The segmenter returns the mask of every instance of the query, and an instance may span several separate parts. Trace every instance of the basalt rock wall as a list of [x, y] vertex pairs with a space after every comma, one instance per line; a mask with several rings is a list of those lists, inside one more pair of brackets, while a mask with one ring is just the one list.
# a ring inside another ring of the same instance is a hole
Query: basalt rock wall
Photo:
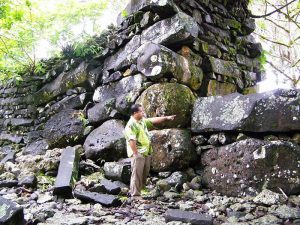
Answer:
[[[100, 165], [104, 162], [117, 161], [126, 155], [126, 149], [123, 133], [124, 126], [129, 117], [130, 106], [134, 103], [143, 104], [147, 117], [177, 114], [176, 119], [160, 127], [161, 131], [151, 131], [154, 148], [152, 171], [158, 172], [183, 170], [191, 166], [204, 177], [203, 183], [213, 189], [232, 195], [255, 193], [261, 190], [265, 181], [261, 175], [256, 181], [249, 180], [253, 173], [240, 175], [244, 177], [240, 188], [224, 189], [221, 185], [226, 176], [226, 180], [237, 179], [232, 170], [226, 170], [226, 166], [211, 156], [224, 150], [218, 148], [248, 138], [243, 132], [252, 138], [261, 139], [269, 138], [270, 132], [275, 132], [271, 138], [278, 140], [279, 136], [286, 137], [285, 141], [297, 140], [299, 92], [295, 91], [291, 94], [279, 94], [283, 102], [280, 107], [286, 107], [287, 125], [282, 125], [273, 121], [272, 129], [268, 129], [268, 124], [262, 125], [257, 121], [269, 116], [273, 109], [268, 107], [268, 114], [261, 115], [267, 106], [262, 104], [253, 114], [249, 108], [255, 107], [257, 96], [250, 99], [243, 97], [237, 98], [245, 104], [252, 103], [242, 112], [235, 110], [235, 102], [230, 102], [231, 97], [225, 97], [225, 101], [232, 105], [222, 111], [220, 106], [217, 110], [208, 104], [215, 101], [222, 105], [226, 104], [216, 97], [238, 92], [247, 93], [252, 90], [256, 83], [263, 79], [263, 74], [260, 70], [261, 45], [255, 41], [251, 34], [255, 28], [255, 21], [248, 16], [247, 1], [215, 1], [193, 0], [186, 1], [150, 0], [132, 0], [117, 18], [118, 28], [114, 33], [109, 35], [107, 47], [100, 56], [85, 61], [73, 59], [57, 64], [54, 60], [44, 77], [31, 77], [19, 85], [7, 85], [0, 88], [0, 141], [2, 159], [11, 151], [17, 152], [17, 157], [25, 155], [43, 155], [48, 150], [81, 144], [84, 148], [83, 160], [91, 160]], [[292, 177], [291, 186], [284, 191], [294, 193], [299, 190], [299, 175], [297, 171]], [[252, 140], [235, 146], [234, 149], [253, 143], [262, 148], [269, 143]], [[292, 145], [283, 143], [285, 151], [300, 151], [297, 143]], [[232, 115], [236, 124], [229, 124], [224, 120]], [[255, 149], [249, 147], [251, 153], [243, 153], [248, 161]], [[249, 120], [245, 122], [244, 111], [248, 111]], [[297, 166], [295, 161], [288, 170], [293, 171]], [[242, 159], [242, 155], [237, 154], [235, 163]], [[277, 178], [272, 184], [285, 181]], [[222, 121], [224, 110], [227, 117]], [[229, 156], [222, 153], [225, 160]], [[267, 164], [263, 169], [269, 168]]]

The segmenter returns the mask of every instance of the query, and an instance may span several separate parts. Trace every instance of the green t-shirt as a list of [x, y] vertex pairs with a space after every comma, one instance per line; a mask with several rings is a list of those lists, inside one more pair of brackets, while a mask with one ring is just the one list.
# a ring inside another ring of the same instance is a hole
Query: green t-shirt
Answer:
[[125, 132], [124, 132], [126, 140], [127, 146], [127, 151], [128, 157], [130, 157], [134, 154], [129, 144], [129, 140], [136, 140], [136, 142], [137, 148], [139, 153], [144, 155], [145, 156], [150, 155], [153, 151], [151, 146], [150, 137], [148, 129], [149, 128], [153, 127], [153, 126], [152, 122], [148, 119], [144, 118], [139, 121], [135, 120], [132, 116], [125, 127]]

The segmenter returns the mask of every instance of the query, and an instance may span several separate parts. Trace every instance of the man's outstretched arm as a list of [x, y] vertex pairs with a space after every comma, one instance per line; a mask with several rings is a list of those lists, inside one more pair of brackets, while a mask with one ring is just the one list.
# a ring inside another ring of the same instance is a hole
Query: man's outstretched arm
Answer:
[[176, 115], [172, 115], [170, 116], [154, 117], [148, 119], [152, 122], [153, 125], [156, 125], [162, 123], [166, 121], [174, 120], [174, 119]]

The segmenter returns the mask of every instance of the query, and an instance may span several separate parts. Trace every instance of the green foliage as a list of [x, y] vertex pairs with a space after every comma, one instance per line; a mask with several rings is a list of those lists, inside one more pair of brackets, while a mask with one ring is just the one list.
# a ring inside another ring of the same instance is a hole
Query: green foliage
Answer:
[[83, 123], [84, 127], [86, 127], [87, 126], [89, 122], [87, 118], [85, 118], [85, 116], [83, 112], [81, 111], [77, 113], [77, 116], [79, 120]]
[[[21, 81], [21, 77], [25, 75], [36, 74], [42, 74], [46, 72], [44, 66], [38, 63], [38, 50], [37, 46], [40, 45], [39, 41], [43, 40], [48, 42], [54, 50], [54, 53], [60, 49], [60, 46], [67, 42], [72, 42], [75, 40], [81, 40], [78, 36], [78, 30], [74, 29], [76, 24], [94, 24], [101, 14], [107, 5], [108, 0], [94, 0], [83, 2], [75, 0], [63, 0], [59, 1], [53, 0], [21, 0], [17, 1], [11, 0], [0, 0], [0, 82], [13, 79], [17, 81]], [[85, 56], [100, 51], [99, 47], [92, 44], [86, 49], [83, 45], [77, 44], [75, 55]], [[80, 33], [85, 33], [84, 25]], [[93, 27], [94, 32], [98, 27]]]
[[263, 50], [261, 55], [259, 59], [260, 61], [261, 68], [259, 68], [263, 71], [265, 71], [265, 66], [267, 62], [267, 53], [268, 55], [267, 51]]
[[121, 13], [121, 16], [124, 18], [128, 16], [128, 12], [124, 9]]
[[107, 43], [107, 36], [114, 32], [115, 27], [114, 26], [110, 26], [107, 30], [103, 31], [99, 36], [86, 36], [86, 38], [85, 39], [81, 41], [77, 41], [71, 44], [69, 43], [65, 45], [62, 49], [61, 53], [63, 58], [69, 59], [72, 58], [91, 58], [101, 54]]

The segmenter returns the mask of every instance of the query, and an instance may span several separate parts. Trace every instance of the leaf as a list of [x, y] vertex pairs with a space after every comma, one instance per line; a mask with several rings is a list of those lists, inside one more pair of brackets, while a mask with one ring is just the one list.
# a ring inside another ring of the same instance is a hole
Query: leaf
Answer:
[[26, 4], [27, 7], [31, 7], [32, 3], [28, 0], [26, 0], [25, 4]]
[[128, 16], [128, 12], [124, 9], [121, 13], [121, 16], [124, 18]]

